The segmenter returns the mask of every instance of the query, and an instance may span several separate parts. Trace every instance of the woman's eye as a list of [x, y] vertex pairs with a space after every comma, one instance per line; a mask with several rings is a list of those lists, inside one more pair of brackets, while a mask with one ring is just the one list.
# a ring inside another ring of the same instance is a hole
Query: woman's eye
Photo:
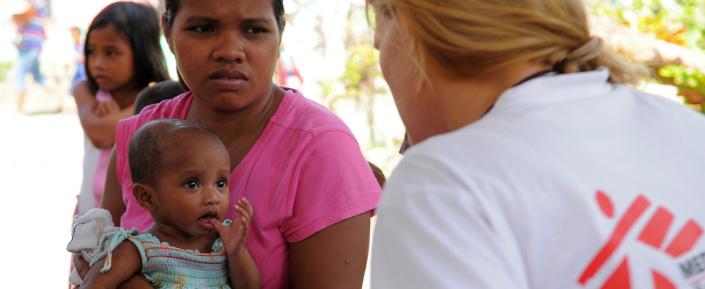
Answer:
[[191, 28], [190, 30], [194, 31], [198, 33], [204, 33], [213, 32], [215, 27], [212, 25], [199, 25]]
[[199, 187], [198, 182], [195, 180], [189, 180], [184, 183], [184, 186], [190, 189], [195, 189]]
[[266, 29], [259, 27], [249, 27], [245, 29], [245, 32], [249, 34], [257, 34], [266, 33], [267, 31]]
[[224, 179], [220, 179], [216, 184], [218, 188], [225, 188], [227, 184], [227, 181]]

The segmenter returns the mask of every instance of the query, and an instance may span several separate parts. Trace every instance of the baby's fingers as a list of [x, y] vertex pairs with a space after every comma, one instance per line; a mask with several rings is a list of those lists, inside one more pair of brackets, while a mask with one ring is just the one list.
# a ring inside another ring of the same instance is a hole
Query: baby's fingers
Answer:
[[240, 217], [244, 217], [247, 220], [251, 219], [252, 214], [251, 213], [246, 207], [247, 205], [240, 201], [238, 201], [235, 205], [234, 207]]
[[253, 214], [253, 208], [249, 201], [245, 198], [244, 197], [237, 201], [236, 205], [236, 209], [240, 214], [242, 216], [247, 216], [249, 220]]
[[213, 218], [209, 220], [211, 225], [213, 226], [215, 230], [221, 238], [225, 235], [226, 232], [224, 231], [226, 230], [220, 221], [214, 218]]

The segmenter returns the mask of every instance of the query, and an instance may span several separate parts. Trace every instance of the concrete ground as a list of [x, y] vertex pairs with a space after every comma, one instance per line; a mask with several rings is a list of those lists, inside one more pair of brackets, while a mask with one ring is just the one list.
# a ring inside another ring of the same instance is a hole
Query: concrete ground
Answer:
[[34, 114], [20, 114], [15, 111], [14, 99], [5, 87], [0, 86], [0, 178], [5, 185], [0, 190], [3, 196], [0, 206], [0, 220], [3, 231], [2, 246], [4, 253], [0, 261], [0, 266], [3, 278], [3, 288], [66, 288], [69, 269], [69, 255], [65, 249], [70, 237], [71, 220], [82, 175], [81, 170], [83, 150], [83, 134], [70, 98], [64, 96], [60, 99], [66, 102], [65, 113], [42, 113], [56, 109], [57, 99], [46, 96], [31, 95], [26, 109]]

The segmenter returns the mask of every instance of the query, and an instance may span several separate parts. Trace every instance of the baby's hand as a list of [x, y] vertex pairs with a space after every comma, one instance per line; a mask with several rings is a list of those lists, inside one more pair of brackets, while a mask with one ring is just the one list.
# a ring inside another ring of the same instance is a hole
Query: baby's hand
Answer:
[[230, 257], [239, 254], [244, 247], [244, 243], [246, 238], [250, 220], [253, 214], [253, 209], [250, 203], [243, 196], [235, 205], [235, 209], [239, 215], [238, 219], [233, 220], [232, 224], [224, 226], [217, 220], [211, 218], [211, 223], [214, 227], [221, 238], [226, 254]]

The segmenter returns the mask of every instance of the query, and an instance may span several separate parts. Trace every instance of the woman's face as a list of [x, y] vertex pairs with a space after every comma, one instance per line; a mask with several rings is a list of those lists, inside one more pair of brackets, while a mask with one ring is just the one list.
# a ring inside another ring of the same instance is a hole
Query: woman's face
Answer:
[[421, 76], [418, 68], [412, 58], [412, 42], [408, 33], [400, 24], [397, 18], [389, 10], [374, 4], [375, 14], [375, 23], [374, 46], [380, 51], [380, 64], [383, 75], [390, 88], [396, 104], [397, 109], [403, 122], [406, 126], [411, 143], [416, 143], [430, 136], [431, 127], [434, 123], [432, 117], [435, 104], [428, 96], [428, 86]]
[[278, 56], [280, 36], [271, 1], [257, 0], [241, 0], [237, 1], [221, 0], [182, 0], [173, 22], [173, 26], [164, 30], [171, 49], [175, 55], [181, 77], [196, 97], [208, 107], [220, 111], [231, 111], [243, 109], [260, 102], [272, 93], [272, 77]]

